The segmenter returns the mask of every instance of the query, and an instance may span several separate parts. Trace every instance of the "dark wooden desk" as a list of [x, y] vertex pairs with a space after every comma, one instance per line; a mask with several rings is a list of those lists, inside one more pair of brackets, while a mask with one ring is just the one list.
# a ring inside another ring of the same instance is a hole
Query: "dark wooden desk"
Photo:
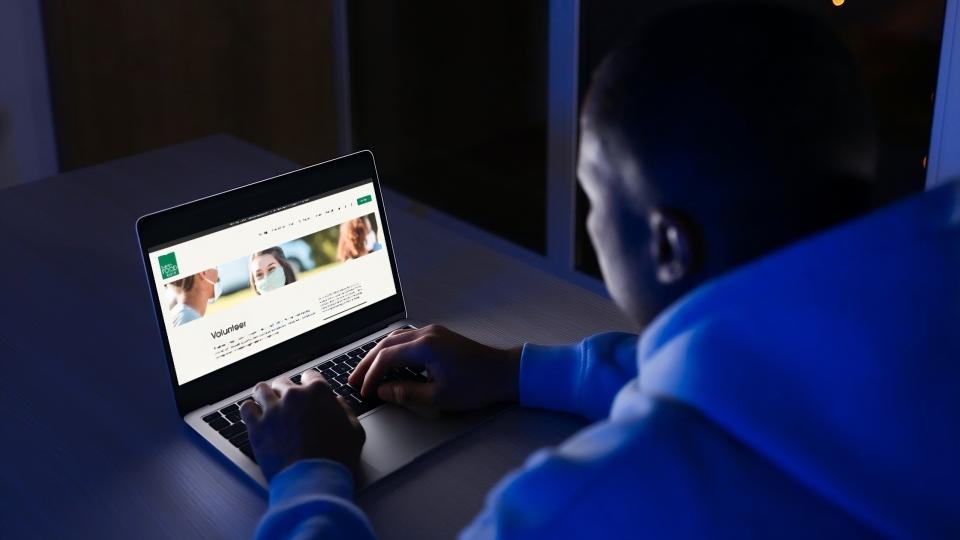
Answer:
[[[147, 293], [134, 232], [134, 219], [145, 213], [293, 169], [294, 164], [227, 136], [216, 136], [82, 170], [0, 192], [0, 315], [0, 364], [3, 384], [0, 390], [0, 487], [0, 536], [7, 538], [249, 538], [265, 508], [265, 494], [191, 436], [175, 413], [166, 367]], [[630, 327], [609, 301], [430, 223], [395, 196], [384, 194], [411, 316], [442, 323], [477, 339], [499, 344], [568, 342], [598, 331]], [[365, 492], [359, 500], [381, 538], [451, 538], [481, 508], [486, 491], [535, 448], [560, 441], [583, 424], [578, 418], [517, 408], [476, 431], [428, 455]]]

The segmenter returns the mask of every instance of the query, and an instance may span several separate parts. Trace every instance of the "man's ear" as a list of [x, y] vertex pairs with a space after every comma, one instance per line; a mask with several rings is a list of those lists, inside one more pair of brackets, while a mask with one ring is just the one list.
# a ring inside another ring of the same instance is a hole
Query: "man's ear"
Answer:
[[655, 267], [657, 280], [662, 284], [667, 285], [676, 283], [691, 275], [695, 270], [697, 263], [696, 243], [692, 226], [684, 216], [678, 212], [667, 209], [655, 209], [650, 212], [648, 220], [651, 232], [650, 241], [650, 254]]

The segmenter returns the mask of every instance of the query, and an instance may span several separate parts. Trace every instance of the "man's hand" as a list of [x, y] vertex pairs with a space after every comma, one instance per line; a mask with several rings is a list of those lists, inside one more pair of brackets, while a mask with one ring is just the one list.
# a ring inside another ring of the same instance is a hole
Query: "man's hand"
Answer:
[[[501, 350], [478, 343], [440, 326], [431, 325], [420, 329], [402, 329], [394, 332], [379, 342], [365, 357], [347, 379], [350, 385], [360, 389], [363, 397], [378, 395], [381, 399], [403, 405], [427, 406], [447, 410], [468, 410], [503, 401], [517, 400], [521, 348]], [[406, 366], [427, 370], [429, 382], [387, 381], [382, 380], [391, 370]]]
[[365, 440], [365, 433], [355, 417], [331, 390], [319, 373], [309, 370], [302, 375], [302, 385], [296, 385], [285, 379], [278, 379], [269, 384], [262, 382], [253, 387], [253, 400], [246, 400], [240, 407], [241, 419], [246, 423], [253, 451], [267, 481], [288, 466], [301, 459], [324, 458], [340, 462], [353, 471], [358, 464], [361, 449]]

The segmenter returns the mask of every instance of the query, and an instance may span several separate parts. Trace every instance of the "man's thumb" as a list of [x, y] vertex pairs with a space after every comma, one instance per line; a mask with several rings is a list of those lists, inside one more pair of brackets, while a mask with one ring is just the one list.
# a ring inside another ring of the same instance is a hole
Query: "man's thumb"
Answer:
[[404, 381], [399, 382], [385, 382], [380, 384], [377, 391], [378, 397], [383, 400], [401, 405], [433, 406], [434, 388], [434, 383], [424, 383]]

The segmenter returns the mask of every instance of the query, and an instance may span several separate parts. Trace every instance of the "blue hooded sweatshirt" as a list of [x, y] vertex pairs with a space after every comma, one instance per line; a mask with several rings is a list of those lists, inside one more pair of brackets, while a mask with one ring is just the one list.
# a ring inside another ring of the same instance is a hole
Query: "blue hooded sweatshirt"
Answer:
[[[834, 537], [960, 538], [960, 183], [919, 196], [766, 256], [697, 288], [659, 316], [640, 336], [614, 333], [597, 335], [569, 347], [524, 346], [521, 363], [520, 400], [523, 405], [577, 413], [595, 422], [557, 447], [536, 452], [521, 469], [505, 477], [488, 497], [485, 510], [461, 533], [461, 538], [793, 538]], [[270, 507], [258, 530], [258, 538], [373, 538], [372, 528], [352, 501], [353, 483], [345, 467], [327, 460], [304, 460], [278, 473], [270, 484]]]

